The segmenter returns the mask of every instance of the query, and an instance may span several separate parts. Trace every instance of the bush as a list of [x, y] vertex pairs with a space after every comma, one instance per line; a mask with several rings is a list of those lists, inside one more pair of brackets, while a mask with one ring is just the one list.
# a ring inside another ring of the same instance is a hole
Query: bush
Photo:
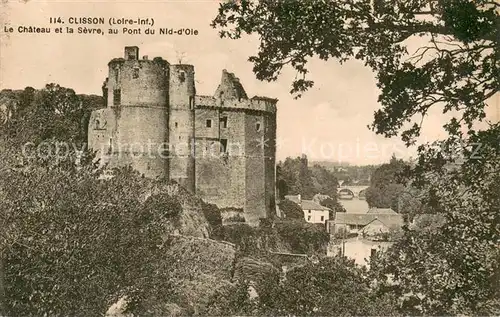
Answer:
[[0, 314], [10, 316], [78, 316], [83, 312], [90, 316], [102, 315], [113, 301], [124, 292], [131, 294], [133, 302], [154, 294], [164, 298], [170, 292], [169, 281], [163, 278], [159, 268], [164, 261], [163, 238], [175, 222], [181, 208], [176, 196], [165, 194], [153, 195], [144, 201], [145, 188], [152, 183], [162, 187], [163, 182], [144, 179], [129, 169], [124, 169], [117, 173], [112, 181], [101, 181], [91, 168], [83, 165], [79, 171], [73, 164], [46, 162], [49, 166], [40, 166], [34, 163], [23, 170], [9, 169], [0, 170], [0, 219], [4, 225], [0, 239], [0, 252], [4, 257], [4, 278], [5, 295], [0, 298], [6, 311]]
[[353, 261], [340, 257], [322, 258], [318, 263], [310, 263], [296, 268], [287, 273], [286, 280], [270, 293], [266, 299], [268, 306], [262, 314], [283, 316], [287, 315], [298, 316], [392, 316], [397, 315], [397, 306], [395, 301], [392, 297], [384, 296], [378, 296], [370, 286], [370, 279], [366, 277], [366, 270], [355, 265]]
[[286, 219], [301, 219], [305, 221], [304, 218], [304, 213], [301, 207], [297, 204], [287, 199], [283, 199], [285, 200], [280, 201], [278, 205], [280, 209], [285, 215]]
[[279, 238], [289, 245], [293, 253], [311, 254], [318, 253], [323, 253], [329, 241], [329, 235], [326, 231], [323, 225], [319, 225], [305, 222], [306, 221], [299, 221], [294, 220], [290, 221], [277, 222], [275, 227]]

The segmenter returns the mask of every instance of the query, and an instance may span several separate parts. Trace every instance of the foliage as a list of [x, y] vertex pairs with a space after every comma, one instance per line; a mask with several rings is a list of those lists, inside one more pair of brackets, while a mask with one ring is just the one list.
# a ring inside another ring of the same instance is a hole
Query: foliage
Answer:
[[500, 197], [499, 178], [500, 124], [485, 121], [487, 102], [497, 94], [500, 86], [500, 72], [498, 52], [499, 3], [486, 0], [473, 1], [467, 0], [393, 1], [388, 5], [382, 1], [360, 0], [324, 1], [243, 1], [222, 4], [212, 26], [220, 28], [221, 37], [240, 38], [244, 33], [257, 34], [260, 40], [259, 53], [251, 58], [257, 79], [276, 80], [285, 64], [293, 67], [298, 73], [290, 91], [299, 95], [313, 85], [306, 77], [308, 60], [315, 55], [324, 60], [335, 58], [341, 62], [352, 58], [361, 60], [374, 71], [380, 91], [379, 102], [382, 108], [375, 113], [372, 130], [387, 137], [399, 135], [407, 145], [415, 144], [425, 117], [437, 110], [448, 116], [443, 126], [448, 134], [446, 139], [419, 147], [419, 156], [411, 174], [411, 186], [418, 188], [423, 211], [443, 214], [447, 224], [436, 230], [405, 231], [403, 238], [390, 250], [385, 267], [394, 273], [406, 314], [443, 315], [469, 314], [474, 315], [495, 315], [499, 314], [498, 295], [498, 232]]
[[310, 254], [323, 253], [329, 240], [329, 236], [323, 224], [313, 224], [298, 220], [291, 220], [289, 221], [281, 221], [276, 223], [275, 226], [277, 234], [283, 242], [289, 245], [292, 253]]
[[375, 170], [371, 178], [370, 187], [367, 188], [366, 193], [366, 200], [369, 206], [369, 207], [386, 208], [391, 208], [397, 212], [404, 212], [404, 210], [399, 210], [400, 208], [399, 204], [401, 195], [404, 195], [405, 189], [405, 184], [408, 182], [407, 175], [409, 169], [409, 165], [402, 160], [397, 160], [394, 155], [388, 164], [383, 164]]
[[319, 165], [315, 165], [310, 168], [312, 175], [313, 180], [316, 193], [320, 193], [332, 197], [336, 197], [337, 193], [338, 182], [336, 177], [329, 171], [325, 168]]
[[17, 145], [22, 145], [28, 142], [39, 144], [41, 141], [54, 138], [62, 142], [67, 142], [73, 146], [77, 146], [79, 150], [87, 141], [87, 128], [91, 110], [103, 106], [103, 97], [83, 95], [77, 95], [72, 89], [63, 87], [56, 84], [47, 84], [44, 89], [36, 90], [31, 87], [27, 87], [21, 91], [13, 92], [11, 98], [15, 105], [12, 116], [8, 122], [0, 127], [3, 134], [8, 137], [11, 142]]
[[311, 172], [308, 166], [308, 162], [307, 158], [304, 154], [302, 157], [298, 157], [294, 159], [288, 158], [283, 162], [278, 163], [278, 171], [277, 176], [278, 185], [282, 186], [282, 191], [288, 195], [294, 195], [301, 194], [303, 199], [311, 199], [316, 192], [313, 181]]
[[333, 200], [330, 196], [316, 195], [312, 199], [321, 205], [330, 209], [329, 212], [329, 219], [334, 219], [335, 217], [335, 213], [338, 212], [346, 212], [345, 208], [343, 206], [338, 200], [334, 199]]
[[63, 160], [39, 160], [35, 158], [21, 169], [8, 166], [0, 171], [0, 193], [2, 200], [0, 215], [2, 231], [0, 237], [0, 248], [4, 260], [5, 314], [16, 316], [67, 315], [102, 315], [111, 302], [123, 293], [128, 293], [136, 303], [153, 294], [167, 298], [169, 289], [167, 280], [162, 279], [158, 266], [163, 260], [162, 247], [164, 235], [170, 231], [182, 209], [176, 197], [165, 194], [148, 196], [145, 189], [152, 185], [164, 186], [142, 178], [130, 169], [119, 170], [112, 181], [100, 180], [92, 165], [84, 159], [79, 167], [75, 165], [74, 153]]
[[301, 194], [303, 199], [312, 199], [314, 195], [320, 193], [331, 197], [336, 200], [338, 183], [337, 179], [332, 172], [319, 165], [315, 165], [311, 167], [308, 166], [308, 161], [307, 156], [303, 155], [302, 157], [293, 158], [287, 157], [284, 162], [279, 162], [277, 168], [277, 183], [278, 189], [282, 198], [286, 195], [294, 195]]
[[296, 203], [290, 200], [286, 199], [279, 201], [278, 206], [283, 213], [284, 213], [286, 218], [289, 219], [295, 219], [300, 220], [300, 219], [304, 220], [304, 213], [301, 207]]
[[[499, 43], [497, 29], [499, 19], [498, 4], [487, 0], [473, 1], [466, 0], [392, 1], [390, 5], [380, 1], [373, 7], [370, 0], [314, 1], [261, 1], [245, 0], [221, 4], [218, 14], [212, 22], [212, 26], [219, 29], [221, 37], [236, 39], [241, 38], [243, 34], [258, 34], [260, 41], [259, 54], [248, 59], [254, 63], [254, 72], [260, 80], [276, 80], [284, 66], [291, 66], [298, 73], [290, 91], [299, 95], [313, 85], [313, 81], [307, 79], [307, 64], [311, 57], [316, 56], [323, 60], [336, 59], [341, 62], [351, 59], [361, 60], [376, 73], [381, 95], [379, 100], [384, 108], [376, 113], [376, 120], [373, 127], [377, 132], [390, 136], [396, 134], [409, 119], [414, 121], [403, 134], [404, 139], [409, 142], [420, 132], [419, 115], [425, 115], [431, 107], [442, 105], [445, 113], [454, 110], [464, 110], [462, 118], [466, 124], [484, 116], [485, 101], [498, 91], [499, 83], [497, 53]], [[408, 55], [410, 38], [419, 38], [425, 43], [412, 55]]]
[[266, 226], [252, 227], [244, 223], [238, 224], [224, 225], [220, 240], [231, 242], [235, 244], [239, 253], [243, 256], [252, 256], [256, 258], [266, 258], [268, 251], [279, 251], [304, 254], [324, 254], [329, 240], [329, 236], [323, 225], [313, 224], [305, 222], [302, 216], [302, 219], [281, 220], [276, 222], [271, 226]]
[[398, 316], [397, 305], [394, 298], [377, 292], [370, 284], [370, 279], [365, 269], [355, 265], [353, 261], [340, 257], [324, 258], [315, 263], [311, 262], [294, 268], [286, 274], [286, 279], [280, 283], [272, 279], [263, 280], [255, 285], [258, 290], [258, 298], [252, 299], [248, 296], [249, 281], [239, 281], [230, 287], [218, 291], [211, 302], [214, 307], [211, 311], [211, 315], [284, 316], [350, 316], [354, 315], [367, 316]]
[[271, 285], [272, 292], [266, 293], [266, 311], [261, 313], [268, 315], [317, 316], [393, 316], [397, 315], [395, 301], [387, 296], [379, 296], [371, 290], [370, 282], [364, 269], [355, 265], [353, 261], [342, 257], [335, 257], [331, 258], [324, 258], [315, 263], [310, 263], [293, 269], [287, 273], [285, 281], [277, 287]]
[[211, 297], [207, 306], [208, 308], [206, 312], [205, 312], [207, 316], [255, 316], [256, 311], [255, 310], [258, 305], [258, 303], [250, 299], [248, 293], [249, 283], [245, 281], [237, 281], [236, 283], [232, 284], [228, 287], [218, 288], [214, 294]]
[[369, 185], [371, 176], [373, 172], [379, 165], [365, 165], [359, 166], [355, 165], [351, 165], [347, 163], [340, 163], [328, 161], [315, 161], [312, 165], [318, 165], [326, 169], [332, 173], [335, 178], [339, 181], [343, 181], [342, 185], [354, 185], [365, 186]]
[[260, 234], [259, 228], [254, 228], [245, 223], [237, 223], [223, 226], [223, 228], [220, 239], [226, 241], [233, 243], [237, 246], [238, 251], [245, 255], [259, 255], [266, 251], [266, 246], [262, 244], [263, 235]]

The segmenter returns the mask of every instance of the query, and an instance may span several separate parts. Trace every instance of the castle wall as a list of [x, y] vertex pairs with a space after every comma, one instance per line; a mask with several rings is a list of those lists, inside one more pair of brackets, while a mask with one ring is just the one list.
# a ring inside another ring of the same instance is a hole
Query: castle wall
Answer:
[[109, 115], [111, 114], [111, 110], [106, 108], [93, 111], [90, 116], [88, 130], [88, 146], [96, 151], [107, 152], [110, 147], [109, 139], [110, 139], [109, 125], [114, 121], [109, 118], [113, 118]]
[[160, 58], [156, 58], [153, 60], [125, 60], [121, 59], [115, 60], [109, 63], [108, 89], [108, 105], [113, 106], [117, 106], [118, 95], [118, 88], [120, 91], [119, 104], [123, 107], [127, 106], [164, 107], [168, 107], [168, 82], [168, 63]]
[[[168, 63], [161, 58], [137, 60], [138, 52], [137, 48], [126, 48], [126, 59], [114, 59], [109, 64], [109, 73], [103, 89], [107, 91], [106, 128], [107, 132], [103, 135], [96, 133], [91, 138], [93, 143], [98, 143], [102, 146], [108, 144], [108, 150], [102, 153], [105, 157], [102, 162], [109, 161], [111, 167], [130, 165], [141, 173], [148, 177], [168, 177], [168, 158], [165, 149], [168, 145], [168, 84], [169, 72]], [[134, 54], [129, 56], [131, 49]]]
[[138, 60], [139, 52], [138, 47], [125, 47], [125, 57], [112, 60], [109, 64], [109, 73], [103, 87], [107, 108], [94, 111], [91, 116], [89, 126], [89, 147], [101, 152], [103, 162], [112, 167], [130, 165], [147, 177], [165, 177], [176, 181], [185, 188], [195, 193], [204, 200], [221, 208], [243, 213], [247, 222], [252, 225], [258, 224], [260, 219], [274, 213], [275, 196], [276, 100], [263, 97], [248, 98], [239, 80], [231, 73], [223, 70], [221, 82], [214, 96], [196, 96], [194, 67], [190, 65], [172, 65], [160, 58]]
[[[245, 126], [244, 125], [245, 116], [244, 112], [224, 112], [217, 108], [208, 109], [199, 107], [196, 111], [196, 144], [197, 148], [196, 153], [196, 191], [198, 195], [208, 202], [216, 204], [220, 208], [224, 208], [237, 209], [243, 211], [245, 204], [245, 160], [244, 153], [239, 152], [239, 147], [243, 140]], [[221, 140], [227, 140], [226, 152], [221, 152]], [[226, 127], [222, 124], [220, 118], [227, 117], [227, 123]], [[212, 120], [211, 127], [207, 127], [207, 120]]]
[[168, 141], [167, 136], [168, 118], [165, 108], [125, 107], [121, 108], [113, 109], [113, 113], [115, 121], [115, 128], [111, 136], [113, 143], [112, 154], [118, 158], [120, 162], [124, 165], [132, 164], [140, 172], [149, 177], [168, 177], [168, 151], [167, 153]]
[[246, 193], [245, 216], [249, 222], [258, 222], [260, 218], [266, 218], [265, 176], [263, 147], [265, 138], [263, 117], [257, 113], [248, 113], [245, 119], [246, 133], [245, 139], [246, 159], [245, 173], [247, 174], [246, 183]]
[[192, 192], [195, 192], [195, 150], [194, 146], [195, 138], [195, 102], [194, 66], [190, 65], [170, 65], [170, 71], [169, 94], [170, 99], [169, 112], [169, 126], [170, 164], [169, 169], [170, 179], [177, 181], [182, 186]]
[[265, 132], [266, 140], [264, 150], [264, 155], [265, 157], [264, 162], [265, 184], [265, 191], [267, 216], [274, 215], [276, 214], [276, 147], [277, 137], [276, 133], [277, 123], [275, 114], [268, 113], [264, 116], [265, 124]]

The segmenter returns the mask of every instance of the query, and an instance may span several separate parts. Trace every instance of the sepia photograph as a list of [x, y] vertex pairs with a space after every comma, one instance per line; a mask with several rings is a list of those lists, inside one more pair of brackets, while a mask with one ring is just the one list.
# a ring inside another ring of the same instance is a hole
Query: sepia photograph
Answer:
[[175, 316], [500, 316], [500, 2], [483, 0], [62, 0], [2, 0], [0, 14], [0, 317], [104, 316], [108, 317]]

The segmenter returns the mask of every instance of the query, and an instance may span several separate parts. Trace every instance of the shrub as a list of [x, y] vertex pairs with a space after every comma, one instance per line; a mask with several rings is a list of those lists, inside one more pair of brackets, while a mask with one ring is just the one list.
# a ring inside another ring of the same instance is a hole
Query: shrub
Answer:
[[301, 207], [297, 204], [287, 199], [283, 199], [285, 200], [280, 201], [278, 205], [280, 209], [285, 215], [286, 219], [301, 219], [305, 221], [304, 218], [304, 213]]
[[313, 224], [302, 221], [293, 220], [291, 221], [284, 221], [276, 223], [275, 229], [276, 228], [279, 238], [289, 245], [294, 253], [302, 253], [306, 254], [321, 253], [324, 251], [329, 240], [329, 235], [322, 225]]

